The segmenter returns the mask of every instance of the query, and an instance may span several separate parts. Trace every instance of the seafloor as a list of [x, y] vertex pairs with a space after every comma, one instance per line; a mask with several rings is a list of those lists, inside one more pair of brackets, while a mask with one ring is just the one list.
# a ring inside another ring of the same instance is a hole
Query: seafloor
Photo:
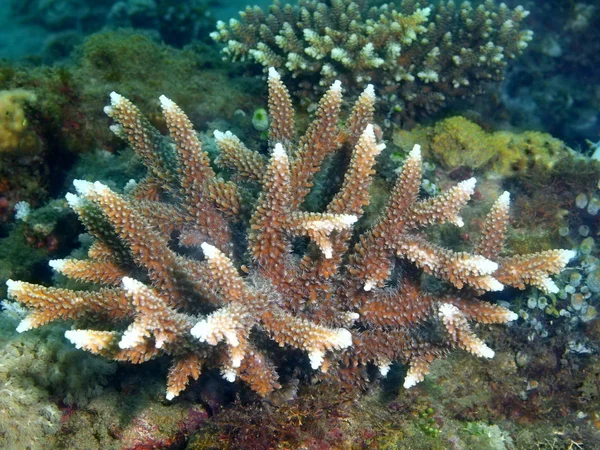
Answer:
[[[162, 93], [175, 100], [188, 115], [212, 160], [219, 156], [213, 130], [231, 130], [250, 147], [267, 151], [267, 89], [261, 66], [223, 60], [220, 45], [209, 38], [217, 19], [227, 20], [246, 5], [241, 1], [38, 0], [27, 2], [5, 0], [0, 7], [0, 149], [0, 299], [6, 299], [0, 311], [0, 449], [589, 449], [600, 448], [600, 242], [600, 132], [599, 7], [596, 1], [529, 1], [522, 3], [531, 13], [524, 22], [535, 34], [526, 50], [508, 63], [501, 81], [487, 83], [477, 97], [466, 96], [430, 113], [402, 119], [381, 107], [374, 112], [378, 135], [387, 145], [378, 160], [369, 213], [376, 218], [411, 147], [421, 144], [425, 162], [421, 195], [432, 196], [457, 182], [475, 176], [479, 184], [465, 215], [465, 229], [428, 229], [426, 238], [465, 249], [475, 240], [484, 213], [500, 191], [511, 191], [512, 207], [506, 247], [510, 253], [531, 253], [555, 248], [574, 249], [576, 256], [555, 280], [558, 290], [548, 295], [533, 287], [484, 294], [484, 300], [507, 307], [520, 317], [507, 325], [473, 326], [473, 330], [496, 352], [492, 359], [479, 358], [459, 349], [434, 362], [425, 380], [408, 390], [402, 386], [408, 367], [396, 361], [385, 378], [368, 366], [357, 390], [313, 375], [301, 352], [291, 352], [283, 388], [263, 399], [242, 382], [226, 382], [217, 370], [207, 370], [172, 402], [164, 399], [168, 358], [157, 358], [140, 365], [112, 361], [77, 349], [63, 337], [73, 322], [59, 321], [21, 334], [15, 331], [25, 311], [7, 296], [6, 279], [81, 289], [87, 286], [53, 273], [47, 261], [70, 257], [83, 258], [90, 239], [64, 199], [74, 179], [99, 180], [117, 190], [146, 172], [139, 156], [109, 130], [111, 122], [102, 111], [114, 90], [129, 98], [163, 134], [167, 129], [157, 100]], [[310, 123], [318, 97], [302, 97], [311, 81], [289, 77], [299, 129]], [[332, 189], [324, 178], [315, 190]], [[267, 7], [268, 1], [252, 2]]]

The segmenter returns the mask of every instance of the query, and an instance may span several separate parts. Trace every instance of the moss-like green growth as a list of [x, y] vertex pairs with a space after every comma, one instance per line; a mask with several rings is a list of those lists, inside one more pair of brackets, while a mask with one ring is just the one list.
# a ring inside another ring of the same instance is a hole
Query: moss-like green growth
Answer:
[[[17, 131], [1, 132], [5, 123], [0, 124], [0, 196], [8, 200], [8, 206], [3, 209], [10, 212], [17, 201], [27, 201], [37, 206], [47, 199], [49, 194], [63, 193], [63, 176], [80, 154], [99, 149], [111, 151], [122, 148], [123, 144], [108, 129], [103, 111], [111, 91], [116, 91], [128, 97], [143, 110], [149, 112], [148, 117], [160, 130], [164, 128], [157, 99], [162, 93], [176, 101], [203, 131], [205, 124], [216, 119], [231, 118], [237, 105], [249, 105], [245, 112], [251, 117], [258, 95], [264, 95], [261, 80], [248, 80], [240, 77], [232, 79], [222, 66], [221, 57], [211, 47], [200, 44], [181, 50], [157, 42], [147, 35], [123, 30], [103, 32], [89, 36], [75, 52], [72, 60], [62, 66], [36, 67], [21, 65], [5, 61], [0, 63], [0, 86], [12, 93], [25, 93], [36, 101], [24, 106], [22, 101], [13, 115], [22, 126]], [[11, 151], [27, 147], [35, 149], [34, 155]], [[10, 154], [3, 157], [3, 148], [11, 149]], [[0, 222], [6, 219], [0, 210]]]
[[[0, 239], [0, 280], [15, 279], [33, 279], [34, 270], [46, 259], [48, 253], [46, 249], [42, 248], [35, 248], [31, 246], [24, 234], [25, 225], [20, 225], [13, 228], [7, 237]], [[6, 298], [6, 287], [4, 281], [0, 285], [0, 298]]]
[[44, 282], [49, 281], [50, 273], [47, 265], [47, 261], [51, 255], [65, 255], [73, 245], [79, 230], [79, 224], [75, 216], [67, 207], [66, 203], [62, 198], [48, 203], [43, 207], [36, 209], [31, 209], [27, 215], [10, 226], [6, 237], [0, 239], [0, 300], [6, 296], [6, 286], [4, 280], [13, 279], [35, 280]]
[[114, 90], [124, 95], [136, 104], [142, 111], [149, 112], [149, 119], [160, 127], [162, 121], [159, 117], [159, 106], [155, 99], [162, 94], [170, 98], [186, 111], [194, 123], [200, 124], [220, 118], [232, 116], [236, 105], [257, 103], [251, 101], [253, 93], [260, 93], [262, 88], [260, 81], [250, 82], [240, 78], [232, 79], [223, 71], [214, 69], [218, 56], [207, 47], [191, 47], [179, 50], [156, 42], [146, 35], [124, 31], [112, 31], [95, 34], [89, 37], [79, 50], [75, 76], [86, 97], [89, 115], [100, 115], [104, 119], [102, 108], [107, 102], [108, 94]]
[[515, 448], [512, 439], [507, 432], [503, 431], [496, 425], [491, 425], [481, 422], [471, 422], [466, 424], [463, 435], [468, 446], [468, 448], [474, 449], [505, 450]]

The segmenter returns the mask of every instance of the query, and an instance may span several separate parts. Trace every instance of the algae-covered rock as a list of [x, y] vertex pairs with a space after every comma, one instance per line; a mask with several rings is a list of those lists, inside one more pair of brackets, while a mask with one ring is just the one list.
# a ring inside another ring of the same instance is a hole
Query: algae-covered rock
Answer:
[[[444, 167], [453, 168], [463, 166], [474, 168], [478, 168], [484, 166], [498, 154], [498, 147], [490, 144], [488, 137], [483, 129], [476, 124], [467, 120], [461, 116], [457, 116], [440, 122], [435, 125], [431, 138], [430, 147], [432, 154]], [[500, 145], [505, 144], [503, 141]]]
[[455, 116], [438, 122], [432, 126], [417, 126], [412, 131], [400, 130], [394, 134], [394, 143], [407, 150], [417, 143], [421, 145], [426, 158], [430, 158], [447, 170], [452, 170], [462, 167], [496, 172], [502, 176], [512, 176], [535, 167], [551, 168], [555, 163], [569, 154], [568, 148], [563, 142], [544, 133], [530, 131], [519, 133], [505, 131], [487, 132], [478, 125], [461, 116]]
[[0, 91], [0, 153], [20, 152], [27, 153], [34, 153], [40, 150], [41, 146], [38, 138], [31, 128], [25, 114], [25, 108], [27, 104], [33, 104], [36, 100], [36, 95], [32, 92], [22, 89], [13, 89]]
[[116, 364], [84, 353], [67, 344], [63, 336], [65, 329], [63, 325], [56, 325], [32, 332], [26, 335], [17, 333], [15, 329], [26, 313], [24, 309], [12, 303], [4, 302], [0, 306], [0, 385], [0, 409], [2, 416], [0, 423], [0, 449], [40, 449], [56, 448], [54, 438], [61, 425], [61, 406], [68, 405], [83, 406], [103, 392], [108, 379], [116, 371]]

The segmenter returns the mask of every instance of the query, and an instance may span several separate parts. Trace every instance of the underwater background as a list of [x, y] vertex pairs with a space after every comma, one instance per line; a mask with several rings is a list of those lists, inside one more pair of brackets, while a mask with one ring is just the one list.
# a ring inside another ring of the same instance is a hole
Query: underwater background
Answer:
[[5, 0], [0, 4], [0, 271], [0, 449], [600, 449], [600, 213], [600, 5], [595, 1], [356, 1], [75, 0]]

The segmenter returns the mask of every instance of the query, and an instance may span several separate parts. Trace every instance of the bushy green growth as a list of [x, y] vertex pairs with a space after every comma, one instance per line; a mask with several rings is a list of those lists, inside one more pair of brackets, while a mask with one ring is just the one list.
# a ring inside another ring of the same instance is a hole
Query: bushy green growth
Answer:
[[499, 428], [498, 425], [491, 425], [481, 422], [472, 422], [465, 424], [463, 436], [468, 448], [475, 450], [506, 450], [515, 448], [512, 439], [507, 432]]
[[[24, 233], [26, 225], [22, 223], [14, 226], [7, 237], [0, 239], [0, 280], [15, 279], [19, 279], [32, 280], [37, 265], [42, 264], [47, 257], [47, 250], [43, 248], [33, 248], [27, 240]], [[0, 285], [0, 298], [5, 298], [6, 294], [6, 286], [3, 281]]]
[[0, 300], [6, 296], [6, 286], [3, 280], [12, 279], [20, 279], [45, 282], [49, 281], [50, 272], [47, 265], [47, 260], [56, 255], [63, 255], [70, 250], [75, 243], [80, 225], [76, 217], [68, 207], [64, 199], [54, 200], [39, 208], [32, 208], [27, 215], [19, 219], [8, 227], [8, 235], [0, 240]]
[[73, 179], [98, 180], [116, 190], [120, 192], [130, 179], [140, 180], [143, 177], [145, 170], [143, 166], [139, 160], [129, 148], [117, 154], [101, 150], [94, 151], [81, 156], [71, 171], [69, 172], [65, 181], [65, 187], [72, 185]]
[[[206, 47], [191, 47], [180, 50], [156, 42], [144, 34], [121, 30], [100, 33], [90, 36], [78, 50], [75, 74], [77, 82], [83, 89], [86, 99], [86, 113], [90, 122], [96, 117], [101, 125], [105, 126], [102, 108], [108, 101], [108, 94], [114, 90], [130, 99], [140, 110], [144, 111], [150, 121], [161, 129], [165, 127], [155, 98], [163, 94], [175, 101], [189, 115], [191, 120], [202, 128], [202, 124], [218, 117], [232, 117], [235, 105], [257, 103], [251, 101], [253, 93], [262, 93], [262, 85], [259, 80], [248, 82], [241, 78], [232, 79], [222, 71], [205, 69], [214, 66], [221, 59]], [[88, 83], [91, 78], [95, 83]]]

